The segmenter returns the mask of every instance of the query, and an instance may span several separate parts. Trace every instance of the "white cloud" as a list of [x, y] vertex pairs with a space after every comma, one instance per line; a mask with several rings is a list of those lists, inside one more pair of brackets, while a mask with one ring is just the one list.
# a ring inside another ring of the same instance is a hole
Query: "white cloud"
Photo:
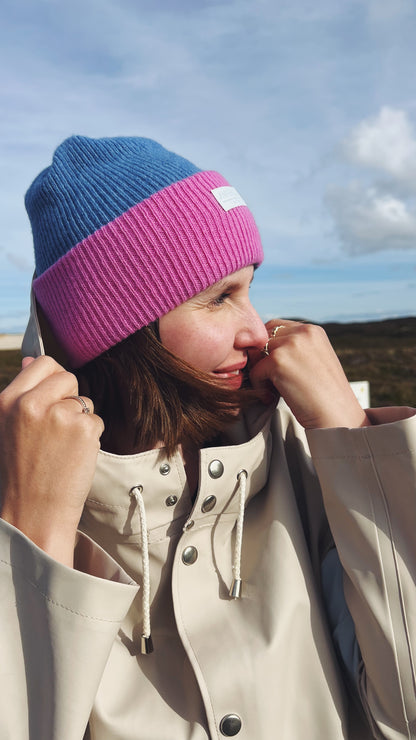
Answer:
[[355, 128], [344, 142], [343, 147], [346, 157], [356, 164], [383, 172], [397, 181], [403, 182], [412, 188], [416, 188], [416, 140], [412, 124], [405, 111], [387, 107], [383, 107], [377, 116], [364, 120]]
[[354, 128], [342, 144], [342, 153], [345, 160], [354, 166], [355, 180], [343, 186], [333, 186], [327, 190], [326, 202], [334, 221], [336, 231], [346, 252], [352, 255], [388, 250], [416, 249], [416, 139], [411, 121], [404, 110], [384, 106], [377, 115], [364, 120]]
[[[409, 70], [414, 69], [416, 14], [415, 0], [312, 0], [168, 0], [96, 0], [61, 3], [51, 0], [5, 0], [0, 31], [0, 56], [5, 72], [1, 93], [0, 154], [1, 167], [0, 212], [3, 248], [0, 252], [0, 270], [17, 294], [20, 278], [31, 278], [32, 242], [22, 196], [36, 173], [49, 164], [54, 146], [71, 133], [99, 136], [135, 134], [152, 137], [201, 166], [219, 170], [238, 188], [254, 212], [262, 234], [268, 264], [306, 264], [340, 257], [339, 239], [328, 238], [328, 213], [321, 208], [330, 166], [321, 162], [370, 105], [375, 112], [384, 100], [392, 106], [353, 130], [342, 153], [361, 185], [362, 198], [340, 188], [347, 181], [344, 169], [336, 174], [337, 193], [333, 190], [328, 201], [344, 246], [350, 254], [387, 248], [393, 244], [411, 246], [413, 224], [411, 162], [415, 163], [414, 136], [407, 112], [414, 106], [414, 84]], [[11, 298], [0, 285], [0, 315], [4, 304], [9, 310]], [[380, 254], [380, 260], [392, 260], [392, 254]], [[410, 249], [399, 257], [409, 261]]]
[[416, 210], [403, 201], [392, 195], [380, 192], [373, 187], [365, 188], [360, 184], [351, 184], [347, 187], [334, 187], [327, 193], [327, 202], [336, 224], [336, 227], [344, 247], [349, 254], [354, 255], [392, 249], [414, 249], [416, 245]]

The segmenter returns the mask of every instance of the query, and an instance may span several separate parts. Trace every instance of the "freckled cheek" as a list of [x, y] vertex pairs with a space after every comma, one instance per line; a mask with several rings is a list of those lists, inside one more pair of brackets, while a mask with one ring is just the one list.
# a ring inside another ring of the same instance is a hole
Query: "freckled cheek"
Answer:
[[204, 331], [204, 332], [199, 331], [188, 334], [183, 343], [181, 349], [182, 351], [180, 356], [194, 367], [201, 370], [210, 372], [220, 365], [227, 353], [224, 349], [220, 338], [217, 333]]
[[166, 334], [164, 343], [167, 348], [194, 367], [201, 370], [209, 372], [214, 370], [222, 365], [228, 357], [232, 349], [233, 345], [232, 336], [228, 337], [219, 327], [211, 327], [190, 325], [182, 324], [182, 326], [175, 326], [175, 332]]

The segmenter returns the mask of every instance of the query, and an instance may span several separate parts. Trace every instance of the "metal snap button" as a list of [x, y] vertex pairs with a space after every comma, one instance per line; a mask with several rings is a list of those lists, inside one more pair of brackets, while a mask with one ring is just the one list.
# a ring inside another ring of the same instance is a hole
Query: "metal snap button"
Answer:
[[176, 504], [178, 499], [176, 495], [171, 495], [167, 497], [165, 501], [166, 506], [170, 507]]
[[193, 546], [187, 546], [183, 551], [182, 556], [182, 560], [185, 565], [190, 565], [195, 563], [198, 557], [198, 553], [197, 549]]
[[222, 462], [219, 460], [215, 459], [210, 462], [208, 468], [208, 472], [211, 478], [216, 479], [221, 477], [224, 471], [224, 467]]
[[209, 512], [215, 507], [217, 500], [215, 496], [214, 495], [210, 495], [205, 498], [205, 499], [202, 504], [201, 509], [203, 513], [205, 513]]
[[169, 474], [170, 470], [171, 469], [169, 464], [168, 463], [164, 463], [160, 465], [159, 471], [161, 475], [165, 476]]
[[220, 723], [220, 728], [221, 734], [228, 737], [237, 735], [242, 727], [242, 723], [241, 719], [238, 715], [234, 714], [228, 714], [223, 717]]

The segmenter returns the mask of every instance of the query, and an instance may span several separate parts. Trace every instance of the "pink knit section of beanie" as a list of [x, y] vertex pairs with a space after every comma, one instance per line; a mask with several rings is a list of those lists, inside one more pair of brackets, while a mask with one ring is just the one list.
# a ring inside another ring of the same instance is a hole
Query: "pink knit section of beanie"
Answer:
[[133, 207], [76, 245], [34, 281], [35, 294], [46, 315], [57, 338], [75, 368], [84, 364], [146, 325], [229, 274], [248, 265], [261, 263], [263, 256], [260, 238], [253, 216], [246, 205], [237, 205], [225, 210], [211, 190], [228, 185], [227, 181], [217, 172], [199, 172], [161, 190]]

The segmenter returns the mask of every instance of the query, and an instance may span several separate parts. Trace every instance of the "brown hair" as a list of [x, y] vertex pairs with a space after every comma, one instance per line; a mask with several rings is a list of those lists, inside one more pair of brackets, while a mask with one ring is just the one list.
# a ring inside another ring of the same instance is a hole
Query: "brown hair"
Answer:
[[178, 444], [190, 439], [197, 447], [211, 440], [235, 419], [237, 410], [251, 402], [257, 395], [247, 389], [237, 391], [223, 387], [209, 375], [193, 368], [165, 348], [160, 341], [156, 323], [141, 329], [76, 371], [81, 393], [90, 396], [94, 402], [95, 410], [104, 420], [105, 428], [101, 441], [103, 448], [113, 452], [124, 452], [122, 440], [126, 429], [133, 429], [132, 451], [144, 451], [163, 443], [169, 456]]

